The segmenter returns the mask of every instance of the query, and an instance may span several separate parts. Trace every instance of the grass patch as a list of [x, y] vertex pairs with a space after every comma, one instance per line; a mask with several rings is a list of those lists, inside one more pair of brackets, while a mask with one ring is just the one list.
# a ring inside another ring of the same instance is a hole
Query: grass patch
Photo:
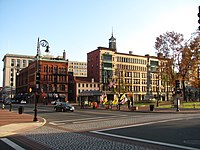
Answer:
[[[199, 108], [200, 110], [200, 102], [181, 102], [181, 105], [178, 107], [183, 108]], [[134, 106], [143, 107], [151, 105], [155, 105], [156, 108], [157, 103], [158, 102], [136, 102], [135, 101]], [[174, 107], [173, 103], [168, 102], [170, 101], [166, 102], [167, 101], [160, 102], [159, 100], [159, 106], [157, 108], [174, 108]]]
[[200, 102], [183, 102], [180, 107], [183, 108], [200, 108]]

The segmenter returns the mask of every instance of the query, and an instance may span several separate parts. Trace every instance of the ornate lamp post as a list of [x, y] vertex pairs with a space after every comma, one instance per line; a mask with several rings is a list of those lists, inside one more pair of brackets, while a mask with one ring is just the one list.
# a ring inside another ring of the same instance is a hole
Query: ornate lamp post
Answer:
[[40, 48], [40, 44], [42, 47], [46, 47], [45, 53], [46, 51], [48, 54], [49, 50], [49, 43], [45, 40], [41, 40], [40, 42], [38, 37], [37, 48], [36, 63], [36, 84], [35, 97], [36, 95], [34, 110], [34, 116], [33, 120], [34, 122], [38, 121], [37, 116], [37, 104], [39, 99], [40, 93], [40, 75], [39, 62], [41, 53]]

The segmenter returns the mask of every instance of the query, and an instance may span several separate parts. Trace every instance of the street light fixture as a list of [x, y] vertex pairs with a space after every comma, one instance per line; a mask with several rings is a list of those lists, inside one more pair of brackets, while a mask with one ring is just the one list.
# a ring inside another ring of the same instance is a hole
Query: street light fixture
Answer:
[[37, 116], [37, 104], [39, 99], [40, 89], [40, 74], [39, 65], [39, 61], [41, 53], [40, 48], [40, 44], [42, 47], [46, 47], [46, 48], [45, 52], [49, 53], [49, 43], [45, 40], [41, 40], [40, 42], [38, 37], [37, 48], [36, 63], [36, 86], [35, 97], [36, 95], [34, 110], [34, 116], [33, 121], [36, 122], [38, 121]]

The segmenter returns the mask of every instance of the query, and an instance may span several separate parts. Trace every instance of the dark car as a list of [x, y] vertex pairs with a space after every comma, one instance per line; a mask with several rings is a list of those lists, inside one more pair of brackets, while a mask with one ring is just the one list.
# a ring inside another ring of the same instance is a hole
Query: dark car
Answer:
[[61, 112], [69, 111], [74, 112], [75, 109], [74, 106], [71, 105], [71, 104], [64, 102], [59, 102], [59, 104], [58, 102], [54, 108], [55, 111], [63, 111]]
[[4, 104], [6, 105], [10, 105], [11, 103], [11, 99], [7, 98], [6, 100], [5, 98]]

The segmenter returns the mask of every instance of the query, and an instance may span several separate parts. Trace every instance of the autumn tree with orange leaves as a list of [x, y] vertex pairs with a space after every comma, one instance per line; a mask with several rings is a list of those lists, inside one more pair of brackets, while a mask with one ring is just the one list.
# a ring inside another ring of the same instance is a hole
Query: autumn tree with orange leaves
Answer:
[[[174, 32], [167, 32], [160, 36], [156, 38], [155, 47], [157, 51], [157, 53], [162, 53], [164, 57], [169, 59], [168, 64], [164, 70], [162, 71], [162, 75], [167, 76], [167, 81], [169, 81], [170, 85], [170, 86], [175, 86], [175, 80], [181, 80], [183, 88], [183, 98], [185, 99], [186, 95], [185, 88], [185, 81], [190, 81], [192, 75], [194, 83], [198, 83], [198, 87], [199, 87], [199, 75], [197, 79], [197, 69], [199, 65], [200, 56], [199, 53], [199, 48], [200, 44], [199, 39], [199, 34], [195, 37], [192, 36], [189, 40], [185, 41], [183, 35], [184, 34], [177, 33], [173, 31]], [[198, 78], [198, 82], [197, 81]]]

